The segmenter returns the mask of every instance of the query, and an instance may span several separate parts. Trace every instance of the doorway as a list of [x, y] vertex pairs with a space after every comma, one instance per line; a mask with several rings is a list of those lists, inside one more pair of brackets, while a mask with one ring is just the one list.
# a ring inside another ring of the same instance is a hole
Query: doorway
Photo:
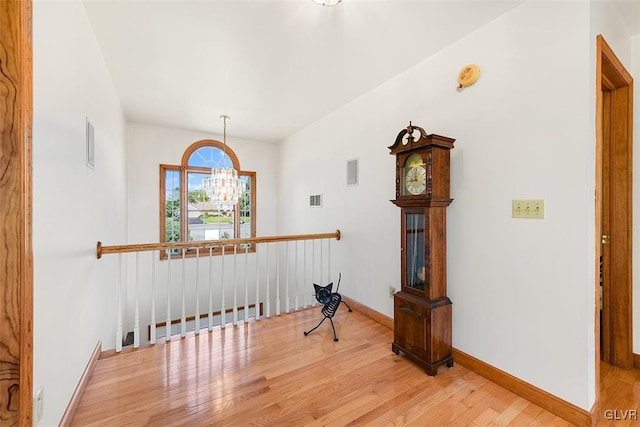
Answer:
[[596, 265], [598, 281], [596, 285], [596, 375], [598, 379], [600, 360], [625, 369], [633, 368], [632, 315], [632, 137], [633, 121], [633, 79], [601, 35], [597, 36], [596, 70]]

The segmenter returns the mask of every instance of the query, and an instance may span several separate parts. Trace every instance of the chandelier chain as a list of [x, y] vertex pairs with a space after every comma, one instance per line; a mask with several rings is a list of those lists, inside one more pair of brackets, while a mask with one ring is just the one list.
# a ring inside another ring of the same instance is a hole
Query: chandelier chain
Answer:
[[202, 187], [210, 198], [212, 203], [216, 206], [219, 211], [226, 213], [232, 212], [242, 197], [246, 187], [246, 182], [238, 176], [238, 171], [234, 168], [233, 164], [229, 167], [225, 166], [225, 161], [229, 160], [226, 150], [227, 119], [230, 117], [226, 115], [219, 115], [223, 120], [223, 150], [224, 154], [222, 162], [223, 163], [212, 169], [210, 177], [203, 179], [202, 183]]
[[227, 121], [230, 117], [224, 114], [219, 116], [223, 119], [223, 150], [226, 156], [226, 141], [227, 125]]

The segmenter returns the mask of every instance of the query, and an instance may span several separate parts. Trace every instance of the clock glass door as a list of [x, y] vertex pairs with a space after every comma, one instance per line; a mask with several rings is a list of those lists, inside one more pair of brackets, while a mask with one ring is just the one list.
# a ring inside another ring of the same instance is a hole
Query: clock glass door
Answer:
[[405, 220], [406, 231], [405, 238], [405, 257], [406, 272], [405, 283], [408, 288], [425, 291], [425, 255], [424, 251], [425, 245], [424, 238], [425, 240], [425, 217], [424, 213], [406, 213]]

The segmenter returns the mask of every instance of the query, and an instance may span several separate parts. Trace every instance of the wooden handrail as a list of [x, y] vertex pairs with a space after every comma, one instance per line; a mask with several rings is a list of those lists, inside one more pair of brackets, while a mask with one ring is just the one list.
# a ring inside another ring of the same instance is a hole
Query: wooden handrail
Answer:
[[341, 237], [340, 229], [334, 232], [328, 233], [293, 235], [271, 236], [248, 238], [199, 241], [156, 243], [119, 245], [109, 246], [103, 246], [99, 240], [97, 243], [97, 258], [100, 259], [103, 254], [138, 252], [168, 249], [197, 248], [223, 246], [232, 246], [246, 244], [268, 243], [273, 242], [323, 239], [330, 238], [334, 238], [339, 241]]

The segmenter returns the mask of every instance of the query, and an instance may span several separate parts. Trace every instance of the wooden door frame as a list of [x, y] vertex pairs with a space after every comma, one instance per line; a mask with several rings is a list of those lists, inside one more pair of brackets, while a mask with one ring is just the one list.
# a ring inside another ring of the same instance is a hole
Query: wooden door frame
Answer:
[[0, 425], [32, 425], [33, 317], [33, 302], [32, 213], [31, 152], [32, 96], [32, 7], [31, 0], [16, 1], [0, 1], [0, 201], [0, 242], [0, 333]]
[[[596, 338], [596, 384], [599, 384], [599, 376], [601, 351], [612, 364], [628, 369], [633, 366], [632, 303], [632, 189], [633, 99], [633, 79], [602, 36], [598, 34], [596, 42], [596, 188], [595, 196], [596, 298], [595, 334]], [[603, 305], [606, 329], [601, 350], [600, 294], [600, 257], [603, 253], [601, 237], [604, 233], [611, 236], [610, 249], [612, 258], [616, 260], [610, 265], [611, 284], [616, 282], [617, 286], [606, 286], [606, 301]], [[614, 180], [614, 189], [607, 200], [612, 208], [612, 214], [610, 218], [602, 213], [604, 179]], [[613, 169], [608, 179], [604, 172], [604, 161], [610, 161]], [[599, 396], [599, 387], [596, 387], [596, 402]]]

